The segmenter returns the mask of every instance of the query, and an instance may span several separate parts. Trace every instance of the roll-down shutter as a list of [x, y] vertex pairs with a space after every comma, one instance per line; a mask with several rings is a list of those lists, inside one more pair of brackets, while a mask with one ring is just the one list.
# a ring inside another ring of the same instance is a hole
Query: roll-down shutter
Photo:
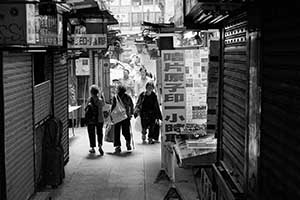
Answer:
[[223, 87], [221, 107], [222, 107], [222, 134], [222, 160], [234, 179], [241, 188], [244, 188], [245, 174], [245, 145], [247, 129], [247, 119], [248, 85], [248, 76], [247, 41], [247, 22], [244, 15], [241, 15], [229, 23], [225, 26], [224, 35], [224, 52], [223, 79]]
[[33, 100], [32, 66], [31, 55], [23, 53], [7, 53], [5, 52], [3, 56], [3, 78], [4, 96], [5, 136], [5, 153], [6, 175], [7, 199], [26, 200], [34, 193], [34, 164], [33, 157], [34, 159], [33, 150], [33, 105], [32, 98]]
[[53, 76], [54, 82], [54, 116], [58, 117], [62, 122], [63, 124], [63, 130], [62, 143], [64, 151], [64, 159], [65, 163], [68, 161], [69, 157], [69, 143], [68, 122], [68, 71], [65, 53], [59, 52], [54, 52], [53, 56], [54, 62], [54, 78]]
[[299, 191], [300, 179], [299, 173], [300, 165], [300, 127], [299, 129], [300, 120], [300, 58], [299, 60], [300, 50], [299, 46], [300, 42], [300, 20], [298, 16], [299, 10], [286, 5], [275, 8], [264, 8], [263, 45], [262, 91], [261, 149], [260, 147], [261, 168], [261, 183], [262, 199], [276, 199], [280, 200], [287, 199], [300, 199], [300, 189]]

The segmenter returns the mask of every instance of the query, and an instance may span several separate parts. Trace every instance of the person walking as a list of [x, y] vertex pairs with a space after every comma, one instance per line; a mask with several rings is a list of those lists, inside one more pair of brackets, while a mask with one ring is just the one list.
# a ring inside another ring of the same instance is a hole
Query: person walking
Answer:
[[131, 97], [127, 94], [126, 95], [126, 90], [125, 86], [121, 85], [118, 85], [117, 90], [117, 94], [113, 97], [112, 108], [111, 106], [111, 111], [116, 107], [117, 99], [115, 98], [119, 98], [122, 102], [126, 110], [127, 118], [124, 120], [115, 124], [114, 135], [114, 141], [115, 153], [120, 153], [121, 151], [121, 146], [120, 133], [122, 127], [122, 134], [126, 140], [126, 144], [127, 150], [132, 150], [131, 143], [130, 145], [131, 139], [131, 127], [131, 123], [130, 121], [133, 114], [133, 102]]
[[125, 69], [124, 68], [123, 74], [123, 78], [120, 79], [120, 83], [124, 86], [125, 86], [126, 90], [126, 93], [131, 97], [135, 96], [134, 95], [134, 82], [129, 76], [129, 72], [130, 74], [129, 70]]
[[88, 151], [91, 153], [95, 153], [96, 141], [96, 136], [97, 134], [98, 149], [100, 154], [104, 156], [104, 152], [102, 148], [103, 140], [103, 125], [104, 121], [103, 110], [105, 103], [103, 96], [99, 97], [98, 98], [99, 93], [99, 89], [96, 85], [92, 85], [90, 88], [90, 96], [87, 102], [87, 106], [85, 108], [85, 118], [87, 126], [88, 133], [90, 146], [92, 148]]
[[147, 76], [147, 71], [145, 67], [143, 66], [142, 66], [139, 71], [140, 71], [140, 77], [136, 80], [135, 85], [135, 98], [137, 99], [139, 95], [143, 92], [147, 83], [148, 82], [152, 80]]
[[162, 115], [160, 110], [158, 101], [157, 96], [153, 90], [154, 90], [154, 86], [153, 82], [148, 82], [145, 87], [146, 91], [141, 93], [138, 98], [137, 104], [136, 104], [134, 112], [134, 115], [135, 119], [138, 115], [141, 117], [142, 133], [142, 139], [143, 143], [146, 143], [146, 139], [147, 129], [149, 130], [148, 137], [148, 143], [151, 144], [158, 142], [158, 136], [156, 132], [155, 131], [155, 124], [159, 124], [159, 120], [162, 120]]

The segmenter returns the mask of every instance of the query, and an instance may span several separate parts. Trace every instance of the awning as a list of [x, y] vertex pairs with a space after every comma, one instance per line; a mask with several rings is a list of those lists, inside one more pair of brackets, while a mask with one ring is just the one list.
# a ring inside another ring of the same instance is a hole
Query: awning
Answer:
[[73, 5], [72, 6], [72, 10], [68, 15], [69, 18], [80, 18], [84, 19], [88, 18], [93, 19], [102, 19], [102, 22], [108, 25], [111, 25], [118, 24], [118, 22], [116, 18], [114, 18], [110, 11], [106, 10], [100, 10], [97, 3], [96, 2], [92, 3], [88, 3], [84, 2], [86, 3], [77, 3]]
[[223, 22], [231, 16], [236, 14], [236, 13], [241, 11], [246, 5], [246, 3], [236, 3], [226, 2], [216, 1], [212, 1], [210, 2], [199, 2], [194, 5], [193, 6], [185, 16], [184, 23], [184, 24], [187, 28], [188, 29], [214, 29], [222, 27]]

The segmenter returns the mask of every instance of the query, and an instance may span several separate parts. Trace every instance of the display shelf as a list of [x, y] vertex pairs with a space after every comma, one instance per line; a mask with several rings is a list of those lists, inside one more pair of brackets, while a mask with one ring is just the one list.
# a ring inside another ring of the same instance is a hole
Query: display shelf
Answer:
[[[196, 140], [188, 140], [184, 138], [178, 137], [175, 138], [175, 142], [176, 142], [173, 147], [179, 167], [182, 167], [209, 166], [215, 163], [216, 159], [216, 142], [213, 138], [214, 136], [213, 135], [209, 136], [202, 137]], [[190, 147], [193, 146], [195, 147]]]

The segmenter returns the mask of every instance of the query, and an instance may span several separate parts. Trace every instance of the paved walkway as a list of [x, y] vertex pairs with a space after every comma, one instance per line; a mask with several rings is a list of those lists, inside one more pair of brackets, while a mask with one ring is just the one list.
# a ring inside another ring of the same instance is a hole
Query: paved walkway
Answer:
[[[160, 144], [156, 144], [150, 145], [141, 143], [140, 134], [134, 132], [135, 144], [135, 148], [131, 153], [126, 151], [125, 142], [122, 137], [122, 153], [118, 155], [113, 154], [114, 149], [112, 143], [104, 142], [103, 148], [105, 152], [104, 156], [100, 156], [98, 151], [95, 155], [88, 154], [89, 146], [86, 127], [75, 128], [75, 137], [70, 133], [70, 159], [65, 168], [66, 176], [63, 184], [54, 190], [50, 189], [51, 193], [52, 199], [57, 200], [162, 200], [167, 193], [170, 187], [170, 183], [166, 179], [154, 184], [154, 182], [160, 170]], [[177, 169], [177, 181], [181, 192], [183, 191], [184, 200], [196, 200], [197, 198], [193, 182], [193, 178], [191, 174], [191, 170], [183, 169]]]

